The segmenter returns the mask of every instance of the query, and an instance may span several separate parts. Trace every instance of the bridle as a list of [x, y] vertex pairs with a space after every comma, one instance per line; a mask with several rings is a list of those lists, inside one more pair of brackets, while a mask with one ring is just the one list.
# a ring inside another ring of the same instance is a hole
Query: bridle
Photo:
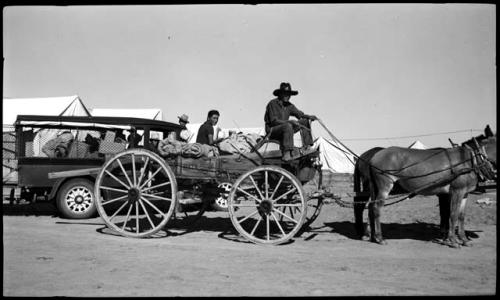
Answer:
[[489, 158], [484, 145], [480, 145], [474, 137], [473, 140], [475, 147], [472, 147], [466, 144], [465, 143], [465, 147], [470, 149], [472, 152], [472, 161], [473, 169], [478, 176], [480, 181], [492, 180], [496, 180], [496, 168], [493, 166], [494, 162]]

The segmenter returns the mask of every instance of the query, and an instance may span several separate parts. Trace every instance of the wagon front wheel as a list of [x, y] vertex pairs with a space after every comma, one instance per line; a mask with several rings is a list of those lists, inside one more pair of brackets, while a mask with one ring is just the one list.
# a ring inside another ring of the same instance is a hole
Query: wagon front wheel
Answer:
[[280, 244], [289, 240], [300, 230], [307, 214], [306, 198], [300, 181], [291, 173], [277, 166], [260, 166], [240, 176], [234, 184], [228, 198], [228, 205], [231, 221], [238, 232], [252, 242], [260, 244]]
[[145, 237], [153, 235], [163, 228], [174, 212], [177, 202], [177, 183], [173, 172], [167, 163], [158, 155], [150, 151], [142, 149], [132, 149], [117, 154], [104, 164], [97, 177], [94, 190], [96, 198], [97, 211], [108, 227], [122, 235], [132, 237]]

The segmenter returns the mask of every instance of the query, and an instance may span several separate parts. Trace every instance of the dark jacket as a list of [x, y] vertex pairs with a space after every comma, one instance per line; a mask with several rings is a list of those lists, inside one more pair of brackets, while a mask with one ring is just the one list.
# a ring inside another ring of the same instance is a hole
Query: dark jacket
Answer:
[[266, 132], [269, 132], [270, 128], [274, 126], [278, 125], [277, 120], [281, 120], [285, 121], [289, 119], [290, 116], [294, 116], [299, 119], [305, 116], [303, 112], [295, 107], [296, 106], [289, 102], [282, 102], [277, 98], [273, 99], [267, 104], [264, 118], [265, 124], [265, 128]]

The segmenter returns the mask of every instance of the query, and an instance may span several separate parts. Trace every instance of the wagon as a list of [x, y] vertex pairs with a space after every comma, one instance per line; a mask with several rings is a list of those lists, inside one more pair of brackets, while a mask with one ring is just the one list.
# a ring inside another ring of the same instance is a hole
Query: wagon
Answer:
[[[276, 244], [286, 242], [310, 224], [319, 213], [324, 194], [318, 193], [321, 183], [321, 171], [319, 175], [318, 189], [314, 194], [305, 192], [303, 185], [313, 179], [320, 167], [317, 151], [286, 163], [282, 161], [278, 143], [265, 137], [247, 153], [225, 154], [215, 157], [188, 158], [180, 156], [164, 158], [158, 154], [157, 143], [172, 132], [179, 133], [182, 127], [175, 123], [135, 118], [99, 117], [40, 116], [21, 115], [16, 122], [16, 156], [18, 160], [19, 181], [22, 197], [29, 199], [42, 195], [49, 200], [53, 200], [62, 216], [69, 218], [89, 218], [98, 213], [108, 227], [118, 234], [129, 237], [153, 237], [166, 232], [163, 228], [180, 224], [188, 227], [209, 210], [226, 210], [236, 230], [245, 238], [255, 243]], [[66, 155], [43, 155], [43, 149], [55, 135], [68, 131], [72, 133], [72, 142], [66, 145]], [[132, 148], [116, 141], [119, 134], [131, 132], [133, 126], [141, 136], [139, 143]], [[92, 133], [102, 140], [96, 148], [92, 150]]]
[[280, 244], [288, 241], [316, 218], [322, 205], [322, 196], [306, 194], [302, 185], [312, 179], [320, 168], [317, 151], [288, 162], [283, 162], [276, 141], [271, 141], [266, 137], [248, 153], [231, 154], [214, 157], [188, 158], [180, 156], [169, 158], [162, 157], [153, 151], [139, 148], [126, 150], [111, 157], [102, 167], [98, 173], [94, 189], [98, 213], [109, 228], [124, 236], [138, 238], [160, 236], [173, 217], [194, 205], [200, 214], [206, 211], [206, 207], [217, 201], [219, 206], [226, 207], [234, 228], [247, 240], [259, 244]]

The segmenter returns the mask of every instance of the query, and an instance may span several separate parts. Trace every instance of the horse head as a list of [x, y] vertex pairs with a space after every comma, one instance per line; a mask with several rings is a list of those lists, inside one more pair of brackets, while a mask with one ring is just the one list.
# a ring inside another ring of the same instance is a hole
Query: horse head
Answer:
[[496, 133], [494, 136], [490, 137], [486, 140], [483, 140], [482, 145], [484, 147], [486, 155], [487, 155], [487, 158], [494, 166], [496, 170]]
[[497, 168], [496, 157], [496, 134], [480, 141], [476, 141], [476, 146], [474, 150], [480, 158], [479, 167], [480, 172], [489, 180], [496, 179]]
[[[461, 144], [462, 146], [467, 145], [471, 147], [474, 147], [476, 142], [482, 142], [482, 141], [494, 136], [496, 136], [496, 134], [494, 134], [489, 125], [487, 125], [484, 130], [484, 134], [481, 134], [471, 138], [471, 139], [465, 141]], [[453, 146], [454, 143], [449, 139]]]

